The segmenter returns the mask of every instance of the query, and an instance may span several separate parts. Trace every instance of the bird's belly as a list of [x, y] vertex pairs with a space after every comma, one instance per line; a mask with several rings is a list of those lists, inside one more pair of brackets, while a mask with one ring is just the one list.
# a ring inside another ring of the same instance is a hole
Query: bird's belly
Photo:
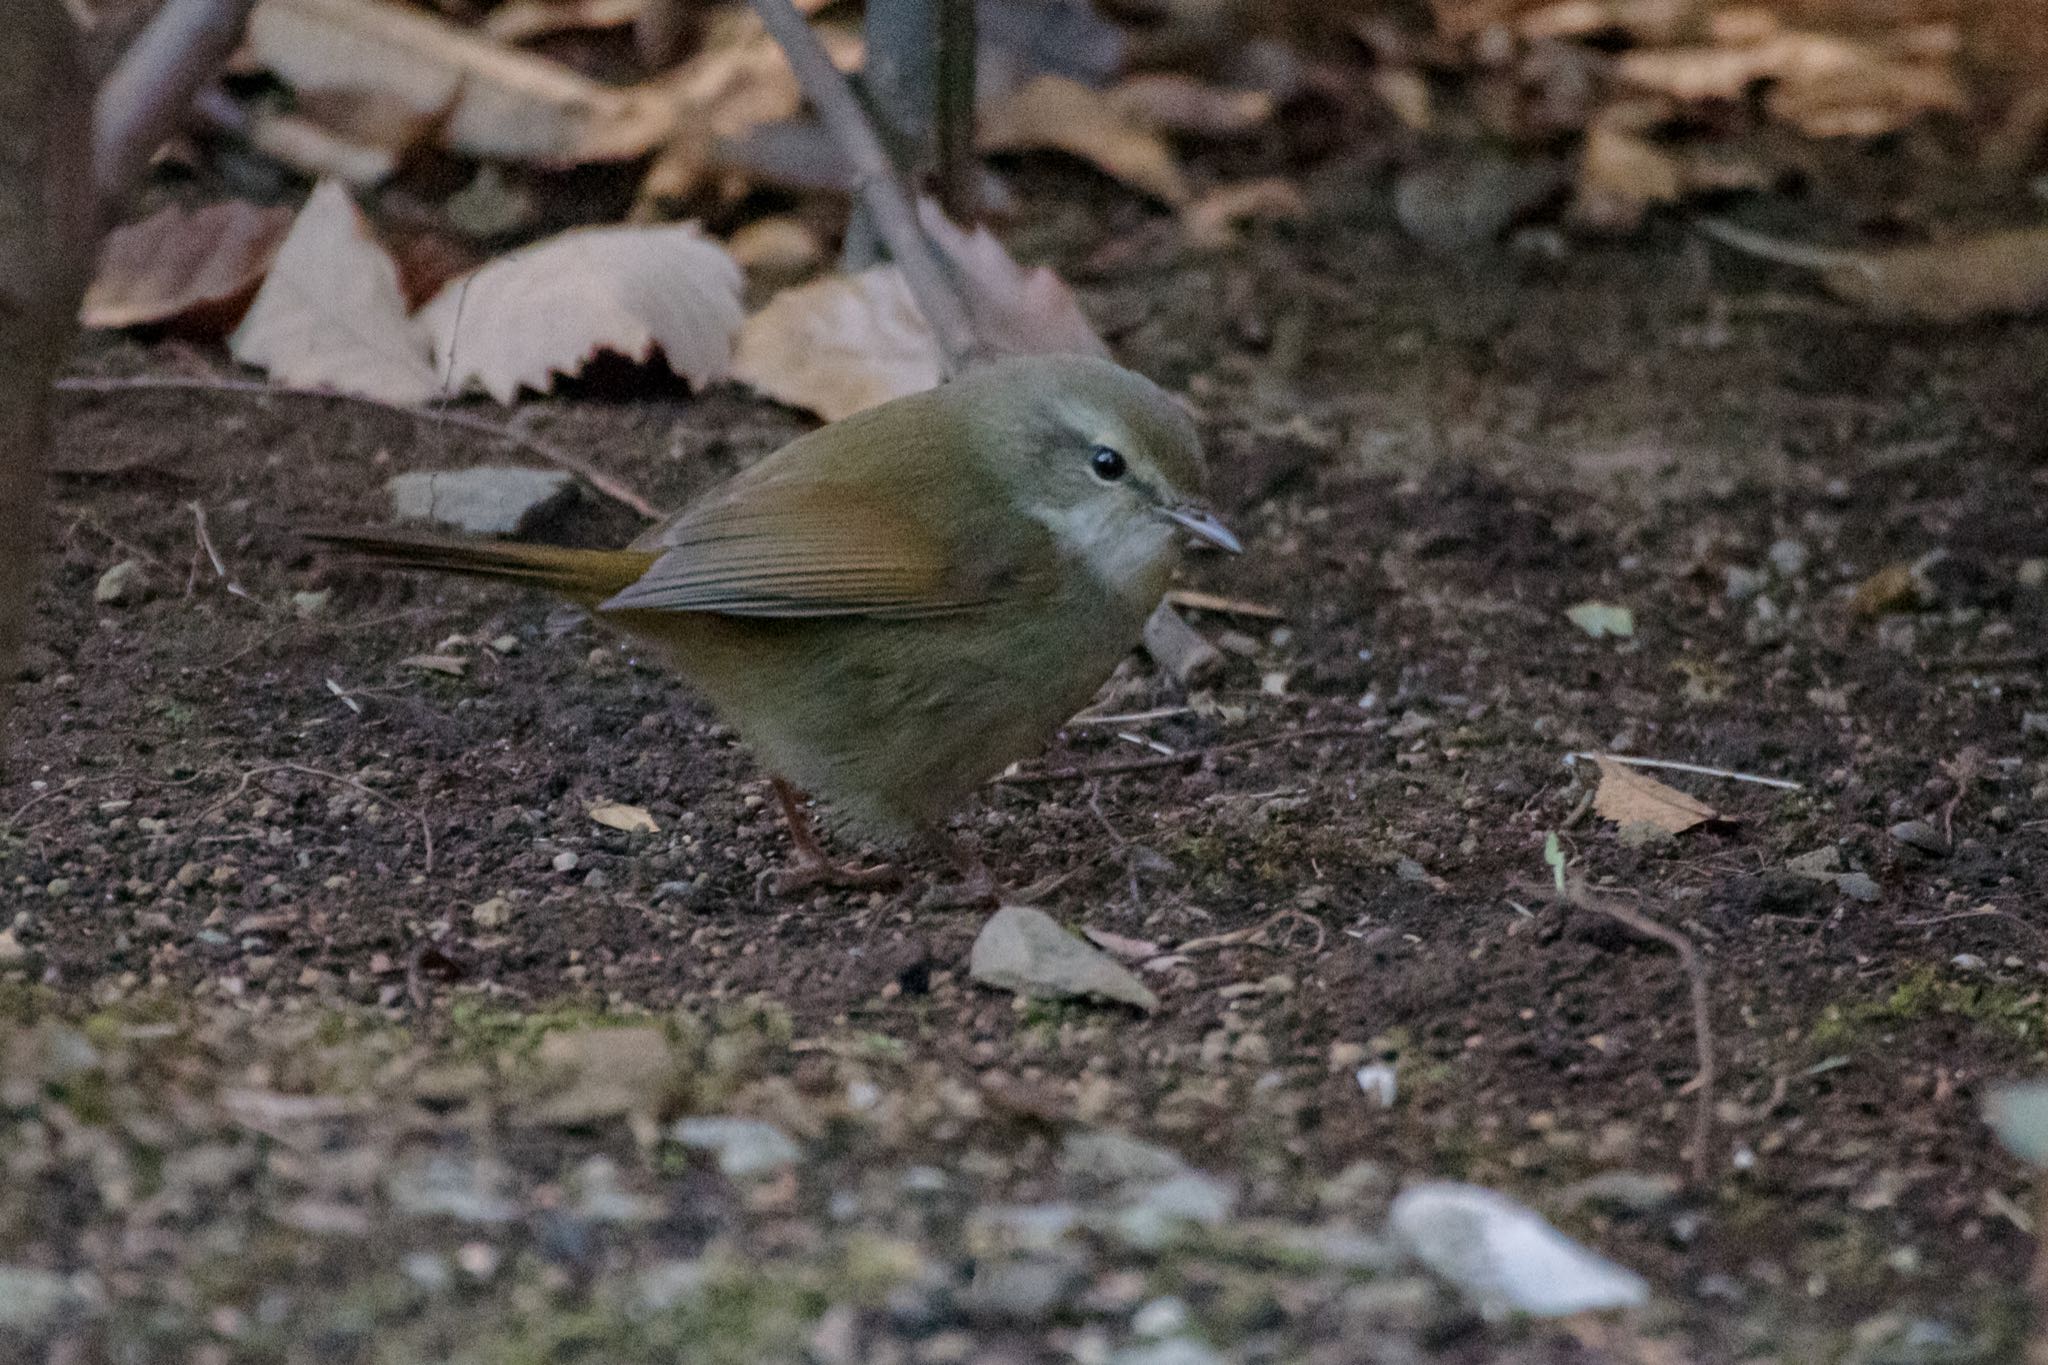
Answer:
[[692, 615], [619, 623], [664, 646], [678, 672], [698, 686], [771, 769], [826, 800], [836, 818], [872, 836], [901, 836], [943, 817], [984, 781], [1014, 761], [1038, 751], [1059, 725], [1088, 702], [1142, 630], [1143, 613], [1111, 598], [896, 621], [867, 618], [768, 620]]

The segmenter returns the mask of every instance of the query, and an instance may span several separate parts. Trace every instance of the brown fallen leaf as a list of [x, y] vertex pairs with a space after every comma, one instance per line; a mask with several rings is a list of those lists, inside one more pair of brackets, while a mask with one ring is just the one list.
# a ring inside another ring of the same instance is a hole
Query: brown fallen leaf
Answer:
[[293, 220], [290, 209], [230, 199], [191, 211], [175, 205], [110, 233], [103, 244], [98, 270], [85, 296], [80, 319], [84, 326], [101, 330], [165, 324], [188, 334], [223, 336], [236, 325], [260, 286]]
[[610, 352], [644, 364], [658, 348], [670, 369], [699, 387], [726, 374], [742, 319], [740, 271], [725, 251], [691, 224], [579, 228], [501, 257], [444, 286], [417, 318], [431, 347], [436, 370], [456, 392], [475, 384], [501, 402], [511, 402], [523, 387], [545, 393], [558, 375], [575, 375], [598, 353]]
[[[940, 351], [902, 276], [893, 265], [849, 275], [830, 275], [780, 292], [741, 326], [732, 375], [768, 396], [834, 421], [887, 400], [936, 386], [944, 372]], [[923, 215], [927, 231], [965, 294], [977, 335], [991, 351], [1002, 354], [1061, 352], [1108, 354], [1067, 287], [1051, 270], [1021, 268], [996, 238], [984, 229], [964, 232], [927, 204]]]
[[1648, 825], [1672, 834], [1682, 833], [1701, 824], [1721, 818], [1717, 810], [1680, 791], [1606, 757], [1596, 755], [1592, 757], [1600, 776], [1593, 803], [1594, 813], [1621, 826]]
[[1238, 228], [1245, 223], [1298, 221], [1308, 215], [1306, 200], [1293, 182], [1277, 177], [1266, 177], [1214, 188], [1187, 205], [1182, 214], [1182, 223], [1190, 243], [1201, 249], [1222, 249], [1236, 240]]
[[1174, 207], [1185, 203], [1191, 195], [1175, 155], [1155, 127], [1139, 122], [1102, 92], [1064, 77], [1044, 74], [1028, 82], [982, 111], [977, 141], [984, 152], [1060, 150], [1089, 162], [1109, 175]]
[[1211, 138], [1239, 137], [1255, 131], [1271, 121], [1275, 100], [1266, 92], [1230, 89], [1175, 73], [1147, 73], [1128, 77], [1102, 92], [1105, 103], [1134, 126]]
[[636, 22], [649, 6], [649, 0], [511, 0], [488, 13], [479, 26], [481, 33], [503, 44], [527, 43], [560, 32], [617, 28]]
[[1833, 294], [1883, 317], [1953, 323], [1989, 316], [2030, 313], [2048, 304], [2048, 229], [2013, 229], [1923, 246], [1871, 251], [1822, 248], [1775, 239], [1719, 220], [1701, 220], [1697, 225], [1704, 234], [1749, 255], [1817, 273], [1822, 284]]
[[267, 370], [273, 380], [288, 387], [349, 392], [388, 403], [413, 404], [435, 396], [442, 388], [426, 343], [409, 321], [397, 267], [344, 187], [333, 180], [319, 183], [292, 225], [260, 290], [228, 344], [236, 360]]
[[422, 115], [445, 115], [438, 133], [442, 146], [471, 156], [560, 167], [639, 158], [666, 140], [679, 117], [676, 98], [660, 86], [617, 88], [601, 84], [553, 61], [510, 48], [420, 11], [379, 0], [260, 0], [250, 19], [246, 49], [255, 65], [273, 71], [302, 96], [339, 92], [388, 97]]
[[289, 111], [260, 109], [252, 115], [246, 135], [256, 149], [317, 178], [334, 177], [356, 187], [376, 186], [396, 174], [411, 157], [437, 140], [450, 107], [425, 112], [392, 94], [378, 91], [314, 90], [300, 96]]

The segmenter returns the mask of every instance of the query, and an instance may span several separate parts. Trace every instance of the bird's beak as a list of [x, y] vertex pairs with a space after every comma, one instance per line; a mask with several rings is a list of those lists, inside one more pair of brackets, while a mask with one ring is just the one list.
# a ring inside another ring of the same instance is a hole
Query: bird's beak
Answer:
[[1233, 554], [1242, 553], [1242, 546], [1239, 540], [1209, 509], [1198, 504], [1184, 504], [1160, 509], [1165, 518], [1187, 531], [1202, 543]]

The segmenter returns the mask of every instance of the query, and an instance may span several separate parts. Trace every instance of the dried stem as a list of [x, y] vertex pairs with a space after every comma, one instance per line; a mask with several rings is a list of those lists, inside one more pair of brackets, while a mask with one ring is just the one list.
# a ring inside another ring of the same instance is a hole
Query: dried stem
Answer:
[[94, 119], [93, 182], [101, 223], [112, 223], [133, 187], [140, 181], [158, 147], [177, 130], [199, 89], [213, 78], [240, 39], [255, 0], [169, 0], [137, 38], [98, 92]]
[[1299, 740], [1346, 737], [1357, 738], [1380, 733], [1377, 729], [1352, 726], [1322, 726], [1288, 730], [1244, 740], [1173, 754], [1007, 775], [992, 780], [995, 785], [1024, 786], [1083, 780], [1110, 775], [1192, 766], [1211, 758]]
[[132, 390], [175, 390], [351, 402], [372, 406], [417, 420], [461, 428], [513, 445], [577, 475], [597, 491], [653, 521], [666, 514], [618, 478], [599, 469], [573, 453], [513, 428], [475, 415], [437, 408], [414, 407], [341, 391], [291, 389], [255, 381], [199, 376], [137, 376], [112, 378], [74, 377], [57, 380], [57, 389], [78, 392], [114, 392]]
[[1695, 1183], [1703, 1185], [1710, 1179], [1712, 1166], [1710, 1152], [1717, 1086], [1716, 1048], [1711, 1023], [1707, 974], [1692, 940], [1682, 933], [1625, 904], [1595, 893], [1575, 879], [1565, 890], [1564, 900], [1574, 907], [1606, 916], [1637, 932], [1672, 947], [1689, 981], [1698, 1072], [1689, 1087], [1696, 1090], [1696, 1106], [1692, 1147], [1692, 1170]]
[[916, 209], [872, 122], [842, 74], [834, 67], [810, 26], [788, 0], [750, 0], [767, 29], [782, 48], [804, 92], [854, 170], [859, 195], [933, 333], [949, 374], [958, 374], [983, 357], [986, 351], [977, 337], [966, 301], [946, 272], [918, 220]]
[[938, 199], [945, 212], [957, 222], [970, 225], [979, 214], [981, 197], [980, 166], [975, 144], [975, 114], [977, 83], [977, 0], [939, 0], [935, 81], [934, 148], [938, 171]]

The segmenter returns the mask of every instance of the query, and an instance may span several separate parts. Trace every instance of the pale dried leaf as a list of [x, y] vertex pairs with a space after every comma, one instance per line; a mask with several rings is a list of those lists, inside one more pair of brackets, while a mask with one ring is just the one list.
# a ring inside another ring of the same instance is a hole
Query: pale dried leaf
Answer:
[[387, 92], [333, 90], [302, 93], [289, 112], [261, 108], [253, 114], [247, 136], [256, 149], [318, 178], [333, 177], [359, 187], [374, 186], [393, 176], [409, 156], [434, 143], [447, 110], [421, 111]]
[[2048, 229], [2015, 229], [1920, 246], [1866, 252], [1818, 248], [1776, 239], [1713, 221], [1700, 226], [1718, 240], [1760, 258], [1816, 271], [1831, 294], [1887, 317], [1953, 323], [1989, 316], [2030, 313], [2048, 305]]
[[1149, 73], [1128, 77], [1103, 92], [1105, 103], [1133, 126], [1210, 138], [1238, 137], [1255, 131], [1269, 122], [1275, 109], [1272, 95], [1259, 91], [1230, 89], [1175, 73]]
[[[945, 373], [939, 350], [898, 269], [886, 265], [851, 276], [829, 276], [780, 292], [742, 327], [733, 367], [734, 376], [772, 398], [835, 420], [894, 398], [935, 386]], [[1064, 283], [1047, 269], [1024, 270], [985, 228], [966, 233], [925, 204], [925, 228], [965, 293], [977, 336], [993, 353], [1010, 354], [1065, 352], [1108, 354]]]
[[87, 327], [107, 329], [173, 324], [204, 333], [223, 334], [237, 322], [266, 274], [293, 220], [289, 209], [229, 200], [191, 211], [175, 205], [109, 234], [103, 246], [96, 276], [85, 295], [80, 321]]
[[529, 42], [557, 33], [580, 30], [601, 30], [622, 27], [637, 21], [648, 7], [650, 0], [511, 0], [488, 13], [479, 26], [481, 33], [501, 43], [514, 44]]
[[428, 653], [412, 655], [400, 660], [400, 666], [459, 678], [465, 676], [469, 662], [459, 655]]
[[1274, 176], [1213, 188], [1185, 207], [1181, 218], [1190, 242], [1204, 249], [1220, 249], [1234, 242], [1239, 226], [1246, 223], [1298, 221], [1308, 215], [1307, 203], [1293, 182]]
[[1127, 962], [1144, 962], [1159, 956], [1162, 951], [1160, 945], [1147, 940], [1140, 939], [1093, 927], [1083, 927], [1082, 934], [1095, 946]]
[[639, 806], [605, 800], [590, 807], [587, 813], [591, 821], [610, 828], [631, 833], [656, 833], [660, 828], [649, 811]]
[[982, 112], [977, 142], [984, 151], [1060, 150], [1087, 161], [1111, 176], [1170, 205], [1179, 206], [1191, 196], [1174, 153], [1154, 128], [1136, 121], [1104, 93], [1064, 77], [1046, 75], [1033, 79]]
[[1679, 160], [1644, 138], [1597, 122], [1587, 133], [1581, 155], [1573, 211], [1577, 222], [1599, 230], [1622, 231], [1635, 227], [1651, 205], [1677, 202], [1684, 188], [1683, 173]]
[[1808, 32], [1784, 31], [1761, 36], [1757, 41], [1724, 43], [1712, 46], [1674, 46], [1627, 52], [1617, 59], [1615, 71], [1623, 82], [1689, 103], [1739, 100], [1761, 82], [1772, 82], [1768, 103], [1769, 112], [1812, 136], [1875, 136], [1898, 130], [1927, 112], [1962, 112], [1967, 100], [1953, 72], [1946, 65], [1886, 53], [1848, 38]]
[[[780, 47], [749, 8], [724, 8], [713, 13], [698, 52], [664, 82], [662, 89], [697, 119], [707, 124], [714, 139], [735, 139], [754, 127], [793, 118], [803, 106], [803, 94]], [[865, 49], [858, 35], [836, 24], [819, 24], [813, 29], [834, 65], [843, 71], [856, 71], [862, 64]]]
[[680, 111], [673, 95], [657, 87], [617, 88], [605, 86], [555, 62], [514, 50], [419, 11], [378, 0], [261, 0], [251, 16], [246, 43], [255, 64], [272, 70], [302, 95], [334, 91], [389, 96], [422, 115], [442, 115], [441, 145], [468, 155], [554, 166], [634, 159], [667, 140]]
[[1596, 814], [1621, 826], [1647, 825], [1674, 835], [1719, 818], [1719, 812], [1689, 795], [1608, 758], [1596, 756], [1592, 759], [1600, 774], [1593, 807]]
[[1574, 605], [1565, 614], [1572, 624], [1594, 639], [1610, 637], [1629, 638], [1633, 636], [1635, 625], [1632, 610], [1626, 607], [1590, 601]]
[[293, 388], [337, 390], [401, 405], [424, 401], [442, 390], [425, 345], [409, 322], [397, 267], [342, 185], [328, 180], [317, 185], [279, 249], [268, 276], [228, 346], [237, 360], [267, 370], [275, 381]]
[[741, 323], [741, 272], [724, 250], [689, 224], [654, 227], [599, 227], [574, 230], [497, 259], [447, 285], [418, 315], [438, 365], [456, 391], [476, 384], [501, 402], [511, 402], [522, 387], [547, 392], [558, 374], [575, 375], [596, 355], [606, 351], [645, 364], [658, 348], [670, 369], [698, 387], [724, 376], [731, 362], [733, 342]]

